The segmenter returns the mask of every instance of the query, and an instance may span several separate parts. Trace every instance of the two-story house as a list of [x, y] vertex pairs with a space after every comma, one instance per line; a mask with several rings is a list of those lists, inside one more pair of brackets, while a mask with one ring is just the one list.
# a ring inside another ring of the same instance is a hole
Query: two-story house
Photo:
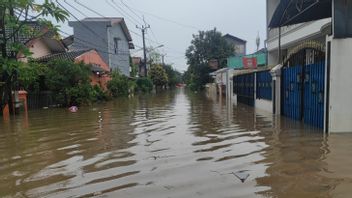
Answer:
[[269, 64], [273, 64], [278, 65], [272, 70], [274, 89], [274, 109], [276, 114], [281, 114], [296, 120], [299, 120], [307, 124], [322, 128], [327, 132], [352, 132], [352, 104], [351, 100], [352, 94], [348, 91], [352, 84], [351, 74], [352, 68], [349, 63], [352, 62], [352, 1], [340, 0], [298, 1], [300, 0], [267, 0], [267, 44]]
[[123, 18], [117, 17], [105, 18], [86, 18], [81, 21], [70, 21], [69, 24], [73, 28], [74, 34], [73, 43], [70, 50], [94, 49], [98, 52], [105, 62], [108, 63], [109, 67], [113, 70], [117, 69], [123, 74], [130, 77], [130, 52], [129, 50], [134, 48], [131, 35]]
[[244, 40], [229, 34], [227, 34], [222, 37], [234, 48], [234, 49], [235, 56], [241, 56], [246, 55], [246, 45], [247, 41]]

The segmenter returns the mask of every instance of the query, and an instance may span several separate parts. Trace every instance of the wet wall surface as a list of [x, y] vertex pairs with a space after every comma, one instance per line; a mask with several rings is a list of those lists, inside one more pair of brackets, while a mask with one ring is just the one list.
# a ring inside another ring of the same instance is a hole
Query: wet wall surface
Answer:
[[131, 198], [142, 197], [146, 198], [239, 197], [349, 197], [352, 192], [352, 134], [324, 136], [321, 131], [288, 119], [276, 117], [266, 112], [262, 112], [246, 105], [233, 106], [217, 99], [212, 99], [201, 93], [196, 94], [181, 90], [152, 95], [138, 96], [80, 109], [78, 113], [71, 113], [64, 109], [52, 109], [32, 111], [27, 116], [22, 115], [7, 121], [0, 121], [0, 197], [116, 197]]

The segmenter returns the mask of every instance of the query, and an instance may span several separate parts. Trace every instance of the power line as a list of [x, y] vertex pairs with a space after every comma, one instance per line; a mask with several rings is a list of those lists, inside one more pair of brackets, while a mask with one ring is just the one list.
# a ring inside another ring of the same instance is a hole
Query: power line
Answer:
[[106, 18], [106, 16], [104, 16], [90, 8], [82, 4], [77, 0], [73, 0], [76, 1], [74, 2], [81, 6], [90, 11], [104, 18]]
[[138, 17], [136, 18], [139, 18], [141, 20], [145, 20], [135, 12], [122, 0], [119, 1], [129, 10], [136, 16]]
[[108, 46], [108, 42], [97, 33], [85, 24], [83, 23], [74, 15], [67, 9], [61, 4], [57, 1], [59, 0], [56, 0], [56, 1], [60, 7], [61, 7], [72, 16], [84, 27], [92, 33], [98, 37], [102, 39], [102, 41], [104, 41]]
[[86, 17], [88, 17], [86, 14], [81, 11], [70, 4], [65, 1], [67, 0], [64, 0], [65, 3], [73, 9], [78, 12], [82, 15]]
[[[125, 51], [119, 50], [118, 51], [122, 53], [118, 54], [117, 54], [109, 52], [104, 51], [103, 47], [101, 46], [97, 46], [96, 44], [92, 43], [89, 41], [84, 40], [79, 38], [74, 38], [75, 40], [74, 42], [78, 43], [82, 45], [84, 47], [95, 49], [99, 52], [101, 52], [106, 54], [117, 55], [115, 56], [120, 55], [129, 55], [129, 53]], [[60, 30], [58, 30], [62, 33], [66, 35], [70, 35], [70, 34]], [[87, 43], [91, 45], [93, 46], [88, 46]]]
[[180, 26], [185, 28], [196, 29], [194, 30], [199, 30], [201, 29], [192, 25], [189, 25], [178, 22], [174, 20], [169, 19], [164, 17], [159, 16], [152, 13], [147, 12], [133, 7], [131, 8], [130, 6], [130, 8], [145, 14], [151, 16], [160, 20], [166, 21]]
[[119, 13], [124, 14], [128, 16], [131, 21], [133, 21], [135, 25], [142, 25], [142, 23], [137, 20], [123, 9], [113, 0], [111, 0], [111, 3], [108, 2], [108, 0], [105, 1], [114, 9], [118, 12], [121, 12]]

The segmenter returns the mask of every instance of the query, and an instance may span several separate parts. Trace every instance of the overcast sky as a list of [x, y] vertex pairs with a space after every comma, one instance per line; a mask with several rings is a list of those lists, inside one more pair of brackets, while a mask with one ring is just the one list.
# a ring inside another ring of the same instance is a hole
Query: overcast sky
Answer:
[[[186, 61], [184, 54], [192, 39], [192, 34], [198, 33], [198, 30], [209, 30], [215, 28], [224, 34], [228, 33], [238, 37], [247, 41], [247, 53], [251, 53], [255, 51], [256, 47], [255, 40], [259, 31], [261, 39], [261, 47], [263, 47], [266, 34], [265, 28], [266, 24], [265, 17], [266, 5], [264, 0], [122, 0], [113, 0], [115, 4], [115, 8], [111, 8], [112, 0], [77, 0], [81, 3], [97, 12], [97, 13], [92, 12], [81, 6], [73, 0], [66, 0], [66, 2], [78, 9], [86, 15], [90, 17], [98, 16], [99, 13], [105, 16], [124, 17], [131, 32], [133, 39], [133, 43], [138, 46], [142, 46], [142, 38], [132, 32], [140, 34], [140, 30], [136, 29], [136, 23], [143, 24], [142, 17], [144, 15], [145, 20], [151, 27], [147, 35], [147, 46], [157, 47], [162, 43], [165, 47], [159, 49], [161, 53], [167, 54], [165, 59], [166, 63], [172, 63], [177, 70], [182, 71], [187, 69]], [[76, 17], [83, 19], [85, 16], [60, 0]], [[72, 34], [72, 29], [66, 24], [62, 24], [62, 30]], [[131, 55], [141, 56], [141, 50]], [[126, 7], [123, 2], [133, 10], [133, 12]], [[124, 12], [116, 10], [123, 7]], [[76, 20], [72, 16], [70, 20]]]

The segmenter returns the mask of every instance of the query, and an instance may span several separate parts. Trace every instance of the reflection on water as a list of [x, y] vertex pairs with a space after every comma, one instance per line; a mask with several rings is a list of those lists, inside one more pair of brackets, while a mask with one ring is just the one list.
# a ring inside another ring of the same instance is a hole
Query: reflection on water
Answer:
[[[176, 197], [322, 197], [348, 197], [352, 192], [352, 161], [349, 157], [352, 153], [352, 135], [333, 135], [325, 138], [320, 132], [284, 118], [279, 118], [243, 105], [237, 107], [226, 105], [225, 101], [213, 100], [202, 94], [193, 94], [181, 91], [124, 99], [83, 109], [74, 115], [63, 109], [41, 110], [29, 112], [28, 117], [22, 116], [6, 121], [0, 121], [0, 197], [122, 197], [126, 198], [145, 197], [155, 198]], [[233, 173], [243, 171], [250, 175], [243, 184]]]

